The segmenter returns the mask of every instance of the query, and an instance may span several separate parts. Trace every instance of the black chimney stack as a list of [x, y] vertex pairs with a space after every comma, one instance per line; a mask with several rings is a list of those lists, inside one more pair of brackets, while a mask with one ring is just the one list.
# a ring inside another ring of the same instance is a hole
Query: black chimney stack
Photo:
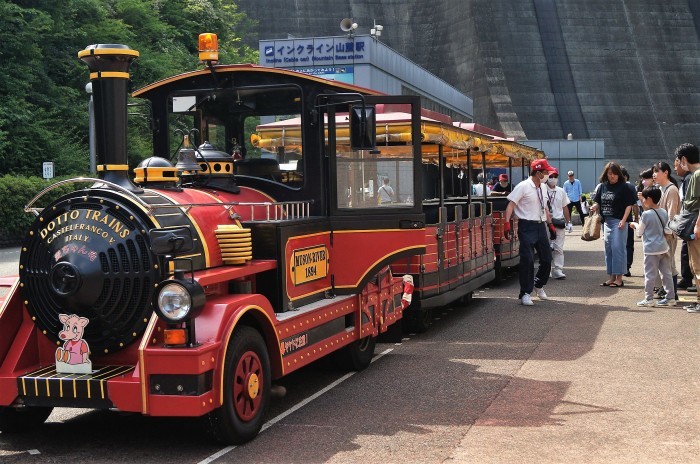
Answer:
[[127, 137], [127, 90], [130, 77], [129, 72], [130, 65], [139, 55], [138, 51], [132, 50], [128, 46], [119, 44], [95, 44], [78, 53], [78, 57], [88, 65], [93, 89], [95, 115], [97, 168], [100, 178], [132, 191], [142, 191], [128, 178]]

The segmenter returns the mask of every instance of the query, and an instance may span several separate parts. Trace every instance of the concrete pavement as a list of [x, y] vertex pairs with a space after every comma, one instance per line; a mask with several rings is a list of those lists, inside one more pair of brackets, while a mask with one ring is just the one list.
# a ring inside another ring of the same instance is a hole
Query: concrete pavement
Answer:
[[[568, 280], [550, 282], [546, 288], [553, 301], [539, 302], [536, 298], [533, 310], [513, 306], [512, 311], [558, 311], [561, 317], [533, 348], [531, 355], [520, 365], [509, 366], [507, 360], [481, 359], [472, 360], [482, 372], [511, 376], [508, 384], [475, 422], [446, 462], [616, 462], [700, 462], [700, 314], [689, 314], [681, 308], [639, 308], [634, 304], [643, 298], [642, 255], [640, 242], [635, 243], [635, 262], [632, 269], [633, 277], [624, 279], [625, 286], [618, 289], [599, 287], [599, 283], [605, 280], [602, 240], [584, 243], [577, 232], [568, 237], [565, 245]], [[680, 291], [681, 299], [693, 301], [696, 295]]]

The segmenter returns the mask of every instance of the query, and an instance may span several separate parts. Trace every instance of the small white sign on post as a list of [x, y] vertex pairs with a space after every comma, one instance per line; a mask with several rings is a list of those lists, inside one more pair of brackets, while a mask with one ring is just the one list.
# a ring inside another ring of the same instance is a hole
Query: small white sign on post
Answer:
[[43, 178], [48, 180], [54, 177], [54, 163], [52, 162], [43, 162]]

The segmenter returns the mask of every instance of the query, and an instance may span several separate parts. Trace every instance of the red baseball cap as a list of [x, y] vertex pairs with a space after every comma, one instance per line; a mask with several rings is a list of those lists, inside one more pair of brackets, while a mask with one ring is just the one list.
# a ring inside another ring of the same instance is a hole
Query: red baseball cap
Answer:
[[499, 177], [499, 181], [507, 181], [508, 179], [508, 175], [506, 174], [500, 174]]
[[548, 163], [546, 159], [538, 159], [531, 162], [530, 169], [532, 172], [539, 171], [547, 171], [550, 173], [556, 172], [556, 168], [551, 167]]

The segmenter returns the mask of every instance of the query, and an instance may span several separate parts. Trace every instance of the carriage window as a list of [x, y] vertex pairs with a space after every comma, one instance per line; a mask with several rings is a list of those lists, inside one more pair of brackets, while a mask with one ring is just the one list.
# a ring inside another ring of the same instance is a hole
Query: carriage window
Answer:
[[169, 157], [176, 162], [177, 160], [177, 150], [181, 147], [183, 140], [183, 135], [194, 136], [194, 140], [190, 140], [190, 145], [192, 146], [196, 143], [200, 143], [199, 138], [195, 133], [191, 132], [195, 125], [196, 124], [194, 115], [190, 114], [175, 114], [171, 113], [169, 116]]
[[216, 121], [208, 121], [205, 128], [203, 137], [201, 139], [210, 143], [213, 147], [221, 149], [225, 149], [227, 145], [225, 127], [223, 123], [219, 121], [215, 120]]
[[401, 206], [414, 206], [413, 177], [413, 162], [412, 155], [413, 149], [412, 145], [390, 146], [381, 146], [376, 153], [367, 150], [351, 151], [348, 146], [338, 145], [337, 162], [337, 188], [338, 208], [342, 209], [355, 208], [381, 208]]
[[[263, 92], [254, 88], [233, 92], [223, 92], [215, 98], [210, 98], [210, 93], [194, 96], [173, 96], [170, 101], [171, 109], [169, 120], [170, 158], [175, 160], [184, 134], [189, 135], [191, 144], [200, 146], [206, 142], [212, 156], [229, 156], [233, 162], [232, 166], [234, 175], [258, 178], [296, 188], [303, 187], [303, 170], [300, 104], [297, 90], [283, 87], [276, 91], [267, 89]], [[277, 109], [280, 114], [268, 113], [270, 107]], [[267, 114], [263, 116], [256, 114], [257, 110]]]
[[301, 115], [279, 115], [260, 117], [260, 124], [254, 126], [246, 122], [246, 133], [251, 132], [246, 138], [250, 143], [245, 160], [236, 163], [236, 174], [267, 178], [294, 188], [300, 188], [303, 184], [303, 171], [301, 121]]

